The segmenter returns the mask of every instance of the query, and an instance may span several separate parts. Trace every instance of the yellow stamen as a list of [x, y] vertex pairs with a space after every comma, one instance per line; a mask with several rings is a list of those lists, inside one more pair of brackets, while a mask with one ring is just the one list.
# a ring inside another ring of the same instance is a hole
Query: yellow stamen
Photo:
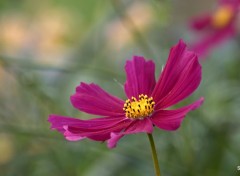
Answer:
[[134, 97], [132, 97], [130, 101], [130, 99], [127, 99], [124, 105], [123, 109], [127, 118], [136, 119], [141, 119], [150, 115], [151, 115], [154, 109], [155, 102], [154, 102], [152, 97], [149, 98], [147, 95], [140, 94], [138, 100]]
[[219, 7], [219, 8], [212, 17], [212, 25], [217, 28], [222, 28], [229, 24], [229, 23], [233, 16], [234, 15], [232, 7], [225, 5], [226, 6]]

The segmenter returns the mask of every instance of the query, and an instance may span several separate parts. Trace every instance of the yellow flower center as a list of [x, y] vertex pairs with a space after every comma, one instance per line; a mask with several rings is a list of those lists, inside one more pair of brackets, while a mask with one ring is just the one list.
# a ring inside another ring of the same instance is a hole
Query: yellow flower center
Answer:
[[229, 23], [232, 18], [234, 14], [233, 13], [233, 9], [229, 6], [226, 5], [221, 7], [214, 13], [216, 14], [213, 14], [212, 19], [212, 23], [214, 27], [218, 28], [222, 28], [229, 24]]
[[138, 100], [134, 97], [132, 97], [130, 101], [130, 99], [127, 99], [124, 105], [123, 109], [127, 118], [136, 119], [143, 119], [143, 118], [148, 116], [151, 115], [154, 110], [154, 108], [155, 102], [154, 102], [152, 97], [149, 98], [147, 95], [140, 94], [142, 95], [139, 95], [139, 99]]

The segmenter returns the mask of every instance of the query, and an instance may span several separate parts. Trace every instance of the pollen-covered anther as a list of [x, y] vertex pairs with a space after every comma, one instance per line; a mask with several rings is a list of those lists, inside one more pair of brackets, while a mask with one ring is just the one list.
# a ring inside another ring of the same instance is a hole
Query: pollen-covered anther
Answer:
[[131, 97], [131, 99], [127, 99], [125, 102], [123, 109], [127, 118], [137, 119], [141, 119], [151, 115], [154, 109], [155, 102], [154, 102], [152, 97], [149, 98], [147, 95], [141, 94], [140, 94], [138, 98], [138, 99], [134, 97]]

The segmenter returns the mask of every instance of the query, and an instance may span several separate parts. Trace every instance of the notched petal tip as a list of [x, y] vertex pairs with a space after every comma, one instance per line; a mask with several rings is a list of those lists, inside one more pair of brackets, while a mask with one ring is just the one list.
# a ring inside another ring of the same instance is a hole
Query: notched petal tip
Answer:
[[184, 43], [184, 40], [181, 38], [180, 38], [178, 43], [177, 46], [179, 45], [183, 45], [181, 46], [186, 47], [187, 46], [185, 41]]
[[[132, 57], [133, 61], [139, 62], [144, 61], [147, 59], [142, 56], [136, 55], [135, 55]], [[131, 63], [131, 60], [127, 60], [130, 61]]]
[[126, 81], [124, 87], [126, 94], [128, 98], [134, 97], [138, 97], [138, 95], [143, 94], [150, 95], [154, 87], [156, 82], [155, 79], [155, 65], [153, 61], [149, 60], [145, 60], [145, 58], [141, 56], [133, 56], [133, 60], [127, 60], [126, 63], [125, 67], [126, 75]]
[[58, 128], [56, 127], [60, 127], [62, 125], [59, 125], [59, 123], [56, 116], [58, 116], [54, 114], [50, 114], [47, 121], [51, 124], [50, 129], [53, 130]]
[[156, 103], [157, 104], [155, 108], [159, 109], [160, 108], [164, 109], [173, 105], [188, 97], [190, 95], [196, 90], [199, 85], [201, 81], [201, 66], [199, 63], [198, 57], [196, 53], [187, 49], [186, 43], [181, 39], [180, 39], [177, 45], [171, 48], [171, 50], [167, 62], [153, 91], [152, 95]]
[[171, 55], [171, 52], [184, 52], [182, 51], [186, 50], [187, 46], [186, 42], [181, 38], [180, 38], [177, 44], [172, 47], [171, 47], [170, 51], [171, 49], [170, 53]]

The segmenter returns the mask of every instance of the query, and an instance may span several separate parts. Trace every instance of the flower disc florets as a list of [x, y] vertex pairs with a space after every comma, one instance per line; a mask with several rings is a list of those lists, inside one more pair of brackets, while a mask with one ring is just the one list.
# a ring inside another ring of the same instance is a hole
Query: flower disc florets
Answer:
[[154, 102], [152, 97], [149, 98], [147, 95], [140, 94], [138, 100], [134, 97], [132, 97], [130, 101], [130, 99], [127, 99], [124, 105], [123, 109], [127, 118], [136, 119], [141, 119], [145, 117], [150, 116], [154, 110], [154, 108], [155, 102]]

